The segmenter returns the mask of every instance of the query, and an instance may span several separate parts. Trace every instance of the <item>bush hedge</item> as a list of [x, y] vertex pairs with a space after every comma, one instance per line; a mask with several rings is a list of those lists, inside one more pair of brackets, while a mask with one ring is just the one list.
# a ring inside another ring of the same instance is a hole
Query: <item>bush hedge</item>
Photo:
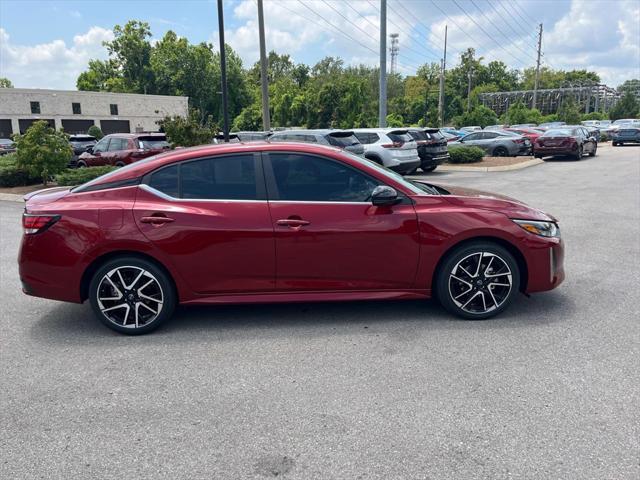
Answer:
[[17, 166], [17, 160], [15, 152], [7, 155], [0, 156], [0, 187], [13, 187], [38, 184], [43, 180], [38, 176], [31, 175], [24, 169]]
[[118, 167], [110, 166], [100, 166], [98, 167], [94, 167], [71, 169], [67, 169], [61, 173], [57, 174], [55, 177], [56, 184], [63, 186], [73, 186], [80, 185], [96, 178], [112, 171]]
[[485, 152], [481, 148], [469, 146], [453, 146], [449, 148], [449, 152], [450, 158], [449, 162], [454, 164], [473, 163], [480, 162], [485, 154]]

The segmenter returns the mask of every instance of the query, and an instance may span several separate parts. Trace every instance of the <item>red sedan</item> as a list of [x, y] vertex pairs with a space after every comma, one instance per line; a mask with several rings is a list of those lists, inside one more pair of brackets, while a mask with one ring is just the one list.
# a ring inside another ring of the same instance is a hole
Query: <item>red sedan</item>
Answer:
[[576, 160], [581, 160], [585, 153], [593, 157], [597, 152], [597, 141], [595, 137], [591, 136], [586, 128], [580, 126], [574, 127], [564, 127], [549, 129], [536, 140], [533, 146], [533, 153], [536, 158], [542, 158], [546, 156], [568, 156]]
[[174, 151], [137, 162], [73, 189], [61, 187], [28, 194], [23, 219], [24, 235], [19, 256], [20, 277], [25, 294], [77, 303], [89, 300], [97, 317], [107, 326], [122, 333], [137, 334], [151, 331], [170, 317], [176, 305], [375, 299], [418, 299], [436, 296], [447, 310], [466, 319], [484, 319], [503, 311], [520, 291], [528, 293], [553, 289], [564, 280], [563, 247], [556, 218], [510, 198], [464, 189], [409, 181], [365, 159], [331, 147], [291, 143], [235, 143]]
[[516, 133], [530, 140], [533, 146], [536, 139], [541, 136], [543, 132], [530, 128], [523, 128], [525, 127], [519, 128], [511, 127], [509, 128], [505, 128], [504, 130]]

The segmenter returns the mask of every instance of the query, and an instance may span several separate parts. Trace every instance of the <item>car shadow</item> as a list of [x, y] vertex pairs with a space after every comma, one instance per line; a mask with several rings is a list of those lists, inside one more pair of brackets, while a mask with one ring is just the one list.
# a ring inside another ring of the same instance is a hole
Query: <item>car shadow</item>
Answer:
[[576, 307], [567, 293], [560, 290], [535, 295], [529, 298], [519, 295], [507, 311], [495, 318], [484, 321], [463, 321], [447, 313], [434, 301], [382, 301], [233, 305], [179, 307], [172, 318], [154, 332], [143, 337], [122, 335], [107, 328], [95, 318], [89, 304], [58, 304], [37, 319], [30, 329], [30, 337], [37, 342], [50, 345], [117, 345], [143, 338], [149, 344], [221, 342], [250, 338], [307, 337], [352, 335], [366, 330], [371, 333], [388, 334], [406, 339], [419, 338], [422, 333], [445, 330], [488, 330], [543, 326], [561, 321]]

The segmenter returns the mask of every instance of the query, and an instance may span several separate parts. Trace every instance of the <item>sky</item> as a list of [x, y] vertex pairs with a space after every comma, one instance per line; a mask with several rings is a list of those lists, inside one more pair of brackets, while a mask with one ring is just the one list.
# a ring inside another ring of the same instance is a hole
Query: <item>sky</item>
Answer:
[[[412, 75], [424, 62], [439, 62], [442, 55], [445, 24], [448, 28], [448, 66], [456, 63], [459, 53], [471, 46], [487, 60], [503, 60], [510, 68], [535, 67], [538, 24], [543, 23], [543, 65], [565, 69], [587, 69], [597, 72], [604, 83], [614, 87], [628, 79], [640, 77], [640, 0], [387, 0], [388, 10], [387, 34], [399, 33], [398, 72]], [[74, 89], [77, 76], [86, 69], [89, 59], [107, 59], [107, 50], [101, 43], [113, 39], [113, 26], [134, 19], [149, 22], [155, 42], [170, 29], [194, 43], [211, 42], [216, 50], [219, 46], [217, 8], [216, 0], [0, 0], [0, 77], [8, 77], [16, 87], [32, 88]], [[290, 54], [294, 61], [312, 65], [325, 56], [340, 57], [348, 64], [378, 65], [380, 0], [264, 0], [267, 50]], [[245, 65], [250, 67], [259, 57], [256, 0], [224, 0], [225, 41], [239, 53]]]

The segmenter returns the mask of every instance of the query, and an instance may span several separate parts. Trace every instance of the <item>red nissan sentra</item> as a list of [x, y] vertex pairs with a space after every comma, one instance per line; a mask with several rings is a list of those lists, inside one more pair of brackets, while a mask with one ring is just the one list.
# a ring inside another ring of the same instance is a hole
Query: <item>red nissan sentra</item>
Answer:
[[238, 143], [177, 150], [139, 161], [76, 188], [54, 188], [27, 195], [23, 219], [24, 233], [19, 259], [20, 275], [25, 294], [76, 303], [89, 299], [96, 316], [107, 326], [121, 333], [139, 334], [151, 331], [171, 316], [176, 305], [378, 299], [422, 299], [435, 296], [448, 311], [466, 319], [484, 319], [502, 312], [519, 292], [531, 293], [553, 289], [564, 280], [563, 246], [556, 218], [513, 199], [466, 189], [412, 182], [367, 160], [335, 148], [301, 143]]

